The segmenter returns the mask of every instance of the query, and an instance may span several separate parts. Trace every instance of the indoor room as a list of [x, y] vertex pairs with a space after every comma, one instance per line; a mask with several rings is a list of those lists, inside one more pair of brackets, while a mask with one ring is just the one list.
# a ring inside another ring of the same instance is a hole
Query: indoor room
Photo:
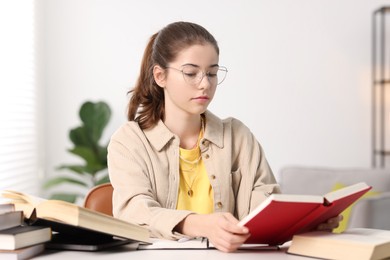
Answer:
[[[113, 135], [128, 122], [128, 107], [132, 89], [137, 84], [144, 51], [151, 36], [169, 24], [183, 21], [197, 24], [207, 29], [215, 38], [219, 47], [218, 66], [225, 69], [224, 79], [216, 87], [214, 97], [206, 109], [221, 119], [233, 118], [246, 127], [255, 141], [242, 146], [236, 157], [262, 156], [262, 163], [257, 170], [264, 166], [279, 186], [268, 194], [276, 193], [320, 196], [362, 182], [371, 187], [359, 200], [345, 211], [338, 227], [340, 232], [356, 227], [390, 230], [390, 95], [387, 89], [390, 85], [390, 0], [332, 0], [328, 1], [296, 0], [197, 1], [193, 2], [173, 0], [160, 1], [106, 0], [17, 0], [0, 2], [1, 47], [0, 52], [0, 119], [0, 191], [11, 190], [46, 199], [64, 200], [81, 207], [85, 206], [86, 196], [92, 188], [110, 181], [107, 159], [107, 148]], [[241, 172], [239, 182], [232, 175], [233, 195], [239, 194], [245, 173]], [[224, 209], [226, 203], [218, 201], [214, 196], [214, 207]], [[243, 155], [248, 145], [257, 147], [253, 152]], [[217, 192], [212, 173], [208, 170], [212, 188]], [[211, 82], [208, 72], [200, 71], [202, 83], [205, 76]], [[188, 194], [192, 193], [192, 186], [188, 184]], [[164, 252], [163, 257], [170, 257], [169, 252]], [[119, 191], [122, 184], [113, 187]], [[256, 158], [247, 160], [251, 164]]]

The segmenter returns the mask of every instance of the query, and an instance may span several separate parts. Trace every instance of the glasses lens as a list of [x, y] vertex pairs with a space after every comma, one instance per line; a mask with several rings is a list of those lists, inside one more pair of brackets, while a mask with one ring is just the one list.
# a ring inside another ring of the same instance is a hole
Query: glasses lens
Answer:
[[188, 84], [195, 85], [197, 85], [202, 80], [203, 74], [202, 76], [202, 72], [199, 68], [191, 66], [183, 66], [182, 72], [185, 80]]
[[227, 74], [227, 69], [224, 67], [219, 67], [217, 74], [217, 85], [221, 84], [225, 79]]
[[225, 79], [226, 78], [227, 70], [225, 67], [216, 67], [212, 69], [204, 74], [202, 70], [200, 68], [188, 65], [189, 66], [183, 66], [182, 69], [182, 73], [185, 80], [188, 84], [193, 85], [199, 85], [205, 75], [207, 77], [209, 81], [212, 85], [218, 85], [222, 83]]

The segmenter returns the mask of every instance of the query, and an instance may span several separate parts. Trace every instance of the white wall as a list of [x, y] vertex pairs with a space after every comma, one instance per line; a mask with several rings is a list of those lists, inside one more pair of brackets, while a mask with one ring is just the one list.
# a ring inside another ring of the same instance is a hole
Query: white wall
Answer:
[[346, 167], [369, 167], [371, 152], [371, 96], [371, 17], [373, 10], [384, 5], [390, 5], [390, 1], [368, 0], [280, 0], [214, 1], [206, 0], [190, 1], [71, 0], [42, 0], [43, 15], [42, 34], [44, 74], [43, 87], [45, 94], [44, 114], [45, 122], [46, 171], [49, 176], [55, 172], [55, 167], [62, 163], [77, 162], [77, 158], [68, 154], [65, 149], [72, 147], [68, 137], [68, 130], [80, 124], [77, 115], [80, 104], [86, 100], [106, 100], [113, 108], [113, 116], [105, 135], [105, 141], [126, 120], [125, 113], [127, 101], [126, 93], [133, 85], [138, 74], [141, 57], [149, 36], [168, 23], [179, 20], [196, 22], [206, 27], [218, 39], [221, 51], [220, 63], [229, 69], [228, 79], [218, 88], [217, 95], [210, 109], [221, 117], [233, 116], [239, 118], [250, 127], [263, 146], [270, 164], [276, 174], [283, 166], [294, 164], [317, 166]]

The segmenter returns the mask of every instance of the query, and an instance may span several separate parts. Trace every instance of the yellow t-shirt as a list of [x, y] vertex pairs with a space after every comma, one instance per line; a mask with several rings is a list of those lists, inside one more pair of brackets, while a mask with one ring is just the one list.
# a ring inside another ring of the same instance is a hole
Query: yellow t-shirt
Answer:
[[178, 198], [177, 209], [180, 210], [189, 210], [201, 214], [208, 214], [214, 212], [213, 199], [213, 190], [211, 185], [202, 159], [201, 158], [199, 146], [190, 150], [180, 148], [180, 181]]

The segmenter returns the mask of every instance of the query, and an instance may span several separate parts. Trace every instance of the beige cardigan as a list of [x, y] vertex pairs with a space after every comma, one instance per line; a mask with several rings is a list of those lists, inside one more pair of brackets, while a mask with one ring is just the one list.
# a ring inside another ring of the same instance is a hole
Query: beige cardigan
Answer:
[[[113, 199], [113, 213], [115, 217], [149, 227], [153, 236], [171, 239], [177, 239], [183, 236], [173, 231], [176, 225], [192, 212], [176, 210], [179, 185], [179, 138], [175, 135], [160, 121], [154, 128], [143, 131], [136, 122], [130, 121], [117, 130], [112, 137], [108, 149], [108, 166], [110, 179], [114, 188]], [[239, 220], [245, 216], [271, 193], [279, 193], [280, 189], [265, 158], [263, 150], [249, 129], [241, 122], [233, 118], [222, 120], [208, 111], [205, 113], [206, 125], [204, 136], [200, 143], [201, 154], [214, 192], [214, 212], [232, 212]]]

